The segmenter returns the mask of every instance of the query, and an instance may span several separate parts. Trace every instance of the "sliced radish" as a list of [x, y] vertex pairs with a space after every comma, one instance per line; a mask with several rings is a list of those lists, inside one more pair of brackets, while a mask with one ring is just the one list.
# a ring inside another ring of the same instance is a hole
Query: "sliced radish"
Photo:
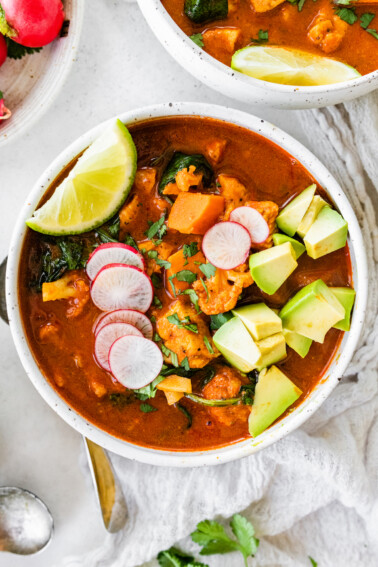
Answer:
[[106, 324], [117, 322], [127, 323], [136, 327], [143, 335], [146, 339], [152, 339], [153, 335], [153, 327], [151, 322], [147, 316], [138, 311], [127, 309], [120, 309], [101, 315], [100, 317], [95, 325], [94, 332], [96, 335]]
[[104, 370], [110, 371], [109, 361], [108, 363], [109, 352], [112, 345], [117, 339], [123, 336], [128, 336], [133, 335], [143, 337], [142, 333], [135, 327], [132, 324], [122, 323], [110, 323], [104, 326], [98, 333], [95, 340], [95, 356], [98, 363]]
[[104, 266], [98, 273], [92, 284], [91, 291], [91, 296], [92, 300], [99, 309], [103, 311], [113, 311], [117, 309], [132, 309], [145, 313], [152, 303], [153, 295], [153, 286], [149, 277], [142, 271], [134, 266], [116, 263]]
[[246, 206], [242, 206], [233, 210], [230, 215], [230, 220], [238, 223], [245, 227], [248, 231], [251, 237], [252, 243], [260, 244], [268, 238], [270, 232], [268, 224], [263, 216], [254, 208]]
[[202, 244], [202, 250], [208, 261], [216, 267], [225, 270], [233, 269], [245, 262], [249, 253], [251, 245], [251, 239], [248, 230], [240, 224], [235, 222], [226, 221], [216, 224], [209, 229], [204, 236]]
[[130, 389], [137, 389], [145, 386], [153, 381], [160, 373], [163, 363], [163, 358], [162, 353], [159, 348], [154, 342], [147, 339], [135, 336], [123, 336], [115, 341], [112, 346], [109, 353], [109, 362], [112, 374], [121, 384]]
[[87, 274], [90, 279], [94, 280], [99, 271], [106, 265], [116, 263], [135, 266], [144, 271], [145, 269], [145, 264], [143, 256], [131, 246], [121, 243], [107, 243], [99, 246], [91, 253], [87, 262], [86, 269]]

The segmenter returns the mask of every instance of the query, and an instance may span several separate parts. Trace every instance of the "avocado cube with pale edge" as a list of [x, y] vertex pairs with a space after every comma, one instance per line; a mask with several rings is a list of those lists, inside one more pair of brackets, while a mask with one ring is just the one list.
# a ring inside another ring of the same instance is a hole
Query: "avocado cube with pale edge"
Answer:
[[256, 387], [253, 405], [249, 419], [249, 432], [254, 438], [265, 430], [277, 419], [301, 396], [302, 392], [286, 375], [275, 366], [270, 367], [272, 368], [261, 370]]
[[297, 230], [304, 216], [310, 205], [316, 190], [316, 185], [312, 184], [304, 190], [287, 205], [282, 210], [279, 214], [276, 220], [277, 226], [285, 233], [290, 236], [293, 236]]
[[296, 255], [296, 259], [297, 259], [304, 253], [306, 249], [304, 245], [300, 242], [299, 241], [284, 234], [279, 233], [275, 233], [272, 237], [274, 245], [278, 245], [282, 244], [286, 242], [289, 242], [292, 246]]
[[303, 358], [308, 354], [310, 348], [313, 341], [306, 337], [288, 329], [283, 328], [283, 334], [287, 345]]
[[306, 247], [307, 253], [311, 258], [316, 259], [342, 248], [346, 245], [348, 229], [348, 224], [338, 212], [327, 206], [321, 210], [316, 219], [308, 231], [304, 238], [304, 242]]
[[297, 230], [297, 234], [302, 238], [304, 237], [310, 228], [317, 217], [320, 211], [327, 205], [326, 201], [322, 199], [319, 195], [315, 195], [312, 200], [310, 206], [304, 216]]
[[328, 330], [345, 317], [345, 309], [332, 292], [322, 280], [319, 279], [304, 287], [291, 298], [282, 309], [279, 315], [282, 319], [283, 327], [306, 337], [322, 344]]
[[346, 287], [331, 287], [329, 288], [343, 306], [345, 310], [345, 317], [340, 321], [334, 325], [334, 328], [345, 331], [350, 331], [350, 324], [351, 312], [354, 304], [355, 298], [356, 293], [354, 289]]
[[288, 242], [277, 246], [273, 247], [251, 255], [250, 257], [249, 264], [252, 277], [259, 288], [266, 293], [270, 295], [274, 294], [290, 275], [294, 271], [297, 266], [296, 255], [291, 244]]
[[287, 355], [286, 350], [286, 344], [284, 336], [282, 332], [270, 336], [256, 342], [256, 345], [259, 350], [261, 354], [259, 359], [256, 364], [257, 370], [259, 371], [286, 358]]
[[240, 318], [252, 336], [255, 341], [258, 341], [272, 335], [282, 331], [282, 321], [278, 315], [264, 303], [258, 303], [256, 304], [248, 305], [232, 310], [232, 313], [236, 316]]
[[248, 372], [254, 369], [260, 356], [260, 352], [248, 331], [241, 320], [237, 317], [233, 317], [218, 330], [213, 337], [214, 344], [230, 364], [242, 372]]

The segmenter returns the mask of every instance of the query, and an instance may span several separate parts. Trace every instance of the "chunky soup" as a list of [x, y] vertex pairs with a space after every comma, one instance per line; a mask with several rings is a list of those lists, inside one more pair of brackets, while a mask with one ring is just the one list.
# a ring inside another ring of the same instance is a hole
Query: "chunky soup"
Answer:
[[[45, 378], [67, 403], [94, 425], [117, 437], [145, 447], [189, 451], [217, 448], [249, 437], [248, 418], [261, 377], [269, 364], [299, 393], [289, 403], [300, 403], [324, 377], [344, 333], [333, 325], [325, 334], [324, 342], [307, 339], [306, 354], [299, 348], [301, 355], [287, 344], [284, 353], [277, 356], [267, 347], [270, 362], [236, 361], [227, 349], [233, 349], [218, 334], [230, 321], [236, 322], [230, 311], [241, 306], [263, 305], [272, 331], [263, 331], [282, 341], [282, 325], [277, 313], [299, 291], [321, 280], [325, 287], [349, 288], [352, 284], [349, 250], [345, 241], [314, 260], [305, 252], [296, 258], [286, 236], [277, 230], [277, 215], [308, 187], [314, 194], [316, 181], [299, 162], [273, 143], [251, 131], [206, 117], [163, 117], [129, 126], [137, 150], [137, 169], [131, 192], [115, 217], [99, 228], [79, 235], [53, 237], [28, 229], [19, 264], [19, 303], [30, 348]], [[125, 254], [131, 246], [136, 261], [141, 263], [134, 270], [138, 277], [151, 277], [154, 297], [151, 307], [139, 308], [146, 313], [135, 316], [137, 342], [143, 332], [162, 352], [164, 360], [160, 378], [141, 388], [127, 388], [107, 368], [107, 359], [95, 348], [104, 316], [117, 321], [117, 309], [100, 309], [95, 295], [96, 282], [107, 269], [107, 265], [95, 277], [91, 271], [97, 269], [93, 258], [101, 258], [116, 242], [126, 243]], [[213, 229], [234, 228], [241, 237], [234, 251], [239, 256], [247, 230], [238, 222], [229, 221], [239, 211], [249, 213], [252, 209], [259, 227], [254, 237], [261, 242], [248, 241], [254, 257], [281, 250], [295, 264], [272, 293], [271, 280], [258, 286], [260, 273], [247, 259], [232, 269], [221, 269], [207, 261], [214, 254], [210, 237]], [[74, 160], [51, 185], [41, 203], [44, 203], [67, 176], [77, 162]], [[324, 202], [324, 211], [338, 215], [321, 187], [316, 188], [315, 202]], [[298, 236], [293, 237], [293, 247], [303, 247]], [[245, 339], [262, 349], [262, 340]], [[267, 426], [287, 408], [287, 404], [271, 419]], [[188, 196], [196, 201], [186, 209]], [[268, 230], [264, 237], [257, 238], [256, 234]]]

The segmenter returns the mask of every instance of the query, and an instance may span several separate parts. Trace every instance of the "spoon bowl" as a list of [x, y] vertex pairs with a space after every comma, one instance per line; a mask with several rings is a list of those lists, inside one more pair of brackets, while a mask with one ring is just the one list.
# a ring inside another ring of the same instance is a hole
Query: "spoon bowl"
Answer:
[[5, 551], [16, 554], [23, 555], [27, 555], [36, 553], [44, 548], [49, 542], [52, 536], [53, 530], [53, 519], [46, 505], [34, 494], [26, 490], [14, 487], [0, 487], [0, 551]]

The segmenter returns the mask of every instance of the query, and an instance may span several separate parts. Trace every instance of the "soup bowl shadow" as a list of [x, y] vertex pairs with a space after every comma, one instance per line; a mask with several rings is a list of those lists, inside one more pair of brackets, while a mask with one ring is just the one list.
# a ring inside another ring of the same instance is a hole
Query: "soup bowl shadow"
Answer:
[[273, 83], [253, 78], [236, 71], [215, 59], [194, 43], [179, 27], [174, 21], [163, 6], [160, 0], [137, 0], [141, 11], [153, 32], [164, 47], [177, 62], [195, 77], [210, 87], [223, 94], [239, 101], [260, 107], [273, 107], [283, 109], [301, 109], [323, 107], [349, 101], [373, 91], [378, 88], [378, 70], [355, 79], [330, 85], [314, 86], [296, 86]]
[[12, 237], [9, 251], [6, 278], [7, 307], [11, 331], [19, 357], [28, 376], [40, 394], [56, 413], [81, 434], [116, 454], [145, 463], [162, 466], [190, 467], [221, 464], [251, 455], [284, 437], [304, 423], [320, 406], [333, 390], [347, 368], [359, 340], [366, 309], [368, 286], [367, 264], [362, 235], [352, 207], [336, 180], [315, 156], [300, 143], [277, 127], [257, 117], [231, 108], [199, 103], [180, 103], [163, 104], [130, 111], [117, 116], [127, 125], [154, 118], [170, 116], [199, 116], [213, 118], [249, 129], [283, 148], [303, 165], [326, 191], [337, 208], [349, 224], [348, 242], [350, 250], [354, 286], [356, 290], [356, 300], [350, 333], [346, 333], [325, 375], [309, 396], [294, 410], [255, 439], [249, 439], [211, 450], [186, 452], [182, 451], [166, 451], [143, 447], [127, 442], [109, 434], [93, 425], [80, 415], [61, 398], [42, 374], [31, 352], [23, 326], [18, 297], [18, 277], [21, 249], [27, 230], [25, 220], [32, 214], [46, 190], [59, 173], [80, 153], [97, 138], [112, 119], [101, 124], [84, 134], [59, 155], [36, 182], [20, 212]]

